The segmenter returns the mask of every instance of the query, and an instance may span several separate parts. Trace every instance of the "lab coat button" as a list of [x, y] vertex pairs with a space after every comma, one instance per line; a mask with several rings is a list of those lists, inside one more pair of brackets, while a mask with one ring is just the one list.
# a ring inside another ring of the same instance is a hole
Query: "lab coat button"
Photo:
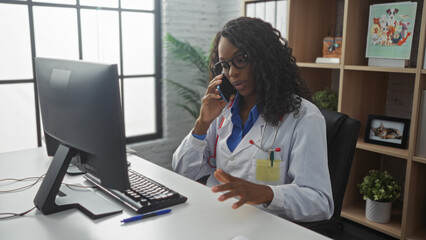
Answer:
[[229, 161], [233, 161], [235, 158], [234, 157], [230, 157], [229, 160]]

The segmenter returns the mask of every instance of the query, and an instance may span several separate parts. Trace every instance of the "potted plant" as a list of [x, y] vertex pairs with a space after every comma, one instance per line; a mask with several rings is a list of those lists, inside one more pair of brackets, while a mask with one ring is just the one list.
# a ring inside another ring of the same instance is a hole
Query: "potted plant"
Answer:
[[399, 198], [402, 188], [393, 178], [387, 171], [370, 170], [368, 174], [358, 186], [362, 195], [364, 200], [366, 200], [366, 218], [371, 221], [381, 223], [387, 223], [390, 219], [392, 202]]
[[169, 33], [166, 33], [165, 39], [167, 50], [176, 60], [180, 60], [190, 64], [192, 66], [197, 70], [197, 76], [189, 85], [183, 84], [178, 80], [164, 79], [171, 87], [175, 88], [180, 98], [175, 104], [191, 115], [195, 120], [199, 115], [199, 111], [200, 111], [202, 95], [200, 93], [200, 89], [204, 91], [208, 85], [209, 79], [209, 54], [204, 51], [199, 47], [191, 45], [189, 42], [180, 40]]
[[326, 109], [330, 110], [335, 111], [337, 110], [338, 98], [338, 93], [328, 88], [325, 89], [320, 91], [315, 92], [313, 96], [312, 97], [312, 102], [320, 109]]

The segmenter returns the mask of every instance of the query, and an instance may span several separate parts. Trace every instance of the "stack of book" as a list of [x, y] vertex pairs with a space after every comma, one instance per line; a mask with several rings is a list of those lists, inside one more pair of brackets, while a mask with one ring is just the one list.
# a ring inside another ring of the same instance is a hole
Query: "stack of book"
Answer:
[[426, 158], [426, 90], [422, 90], [422, 95], [420, 107], [421, 107], [419, 116], [418, 129], [418, 134], [416, 143], [416, 156]]
[[341, 51], [342, 43], [342, 38], [340, 37], [325, 37], [323, 40], [323, 47], [322, 54], [323, 52], [323, 57], [317, 57], [315, 63], [336, 64], [340, 64]]
[[340, 58], [334, 57], [317, 57], [315, 61], [315, 63], [334, 64], [340, 64]]

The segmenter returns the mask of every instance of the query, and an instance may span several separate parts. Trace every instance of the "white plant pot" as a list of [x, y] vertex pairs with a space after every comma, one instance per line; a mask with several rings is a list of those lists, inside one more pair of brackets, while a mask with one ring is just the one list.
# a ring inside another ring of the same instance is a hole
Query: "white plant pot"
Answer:
[[391, 212], [392, 202], [379, 202], [368, 199], [367, 198], [366, 205], [366, 209], [365, 213], [368, 220], [379, 223], [385, 223], [389, 221], [390, 220]]

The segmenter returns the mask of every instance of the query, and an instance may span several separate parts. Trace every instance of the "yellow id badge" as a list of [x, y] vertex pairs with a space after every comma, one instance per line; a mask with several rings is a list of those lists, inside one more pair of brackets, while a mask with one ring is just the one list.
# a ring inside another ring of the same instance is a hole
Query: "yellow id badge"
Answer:
[[280, 164], [281, 160], [274, 160], [272, 168], [271, 165], [271, 160], [263, 159], [257, 159], [256, 162], [256, 180], [261, 181], [279, 181], [280, 177]]

